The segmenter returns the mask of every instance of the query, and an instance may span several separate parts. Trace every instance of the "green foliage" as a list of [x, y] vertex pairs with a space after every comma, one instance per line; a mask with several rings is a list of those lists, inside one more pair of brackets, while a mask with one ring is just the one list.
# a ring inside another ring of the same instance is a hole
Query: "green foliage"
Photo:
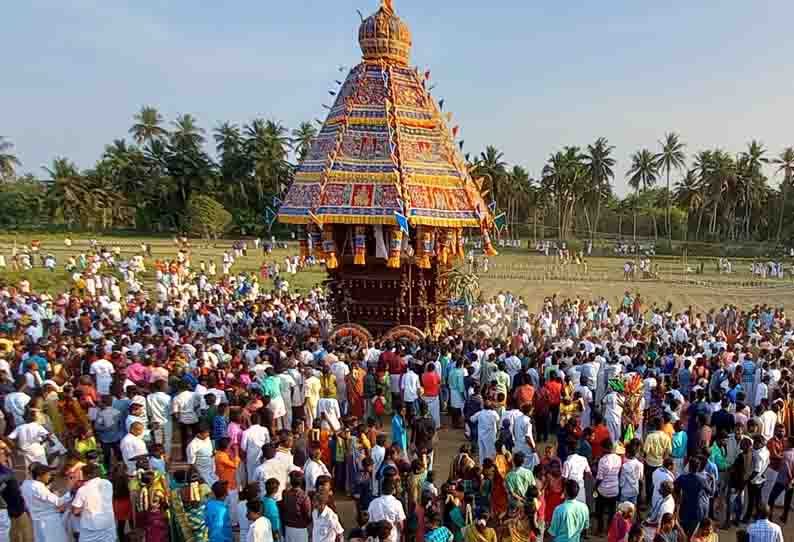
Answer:
[[219, 236], [226, 232], [232, 222], [232, 216], [217, 200], [205, 195], [194, 195], [188, 201], [185, 219], [185, 226], [192, 234], [209, 238], [214, 238]]

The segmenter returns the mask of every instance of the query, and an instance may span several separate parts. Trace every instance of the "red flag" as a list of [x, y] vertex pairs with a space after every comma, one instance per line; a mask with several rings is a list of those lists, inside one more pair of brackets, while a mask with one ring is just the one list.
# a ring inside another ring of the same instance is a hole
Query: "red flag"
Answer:
[[459, 130], [459, 126], [455, 126], [454, 128], [453, 126], [452, 133], [454, 139], [457, 135]]
[[424, 76], [425, 80], [426, 80], [430, 79], [431, 71], [429, 70], [425, 72]]

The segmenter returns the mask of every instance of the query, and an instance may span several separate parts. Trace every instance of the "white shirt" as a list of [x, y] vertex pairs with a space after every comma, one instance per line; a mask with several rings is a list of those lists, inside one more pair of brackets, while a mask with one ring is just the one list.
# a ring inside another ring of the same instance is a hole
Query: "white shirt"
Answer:
[[85, 483], [77, 492], [72, 503], [73, 507], [81, 509], [80, 520], [80, 531], [87, 531], [108, 530], [114, 533], [110, 539], [115, 538], [116, 524], [112, 503], [113, 488], [110, 481], [100, 478], [93, 478]]
[[408, 370], [402, 377], [403, 400], [408, 403], [412, 403], [418, 399], [419, 383], [420, 383], [418, 375], [412, 370]]
[[597, 475], [596, 479], [601, 481], [598, 487], [598, 492], [605, 497], [617, 497], [619, 492], [619, 478], [622, 462], [620, 458], [617, 454], [611, 453], [602, 457], [599, 461]]
[[644, 468], [642, 463], [634, 457], [624, 463], [620, 475], [620, 494], [624, 497], [630, 497], [637, 496], [639, 492], [639, 484], [643, 477]]
[[[312, 529], [311, 538], [312, 542], [335, 542], [337, 538], [343, 534], [344, 530], [340, 522], [336, 513], [327, 506], [319, 514], [317, 510], [312, 510]], [[392, 534], [396, 533], [396, 529], [392, 529]]]
[[774, 435], [774, 428], [777, 422], [777, 416], [774, 411], [768, 410], [760, 415], [761, 425], [760, 432], [766, 441], [769, 441]]
[[9, 439], [18, 441], [19, 448], [24, 451], [28, 447], [33, 444], [39, 444], [50, 435], [48, 430], [38, 423], [34, 422], [29, 422], [16, 427], [9, 436]]
[[214, 453], [212, 442], [209, 438], [203, 440], [195, 436], [186, 449], [187, 464], [194, 465], [197, 471], [206, 484], [211, 487], [217, 480], [215, 468]]
[[6, 396], [4, 403], [5, 410], [13, 416], [17, 426], [25, 424], [24, 416], [25, 408], [31, 399], [26, 393], [17, 391], [11, 393]]
[[315, 461], [312, 459], [308, 459], [304, 466], [305, 490], [307, 493], [315, 491], [315, 486], [317, 478], [322, 475], [330, 476], [330, 473], [322, 461]]
[[60, 497], [50, 491], [46, 485], [37, 480], [27, 479], [21, 484], [21, 493], [33, 521], [40, 520], [52, 515], [61, 516], [56, 507], [62, 506], [67, 500], [66, 496]]
[[386, 520], [390, 522], [393, 527], [389, 538], [389, 542], [397, 542], [400, 540], [401, 526], [406, 517], [402, 503], [392, 495], [384, 495], [373, 500], [368, 507], [369, 521], [372, 522]]
[[144, 440], [130, 433], [128, 433], [121, 441], [120, 446], [124, 462], [125, 461], [129, 475], [134, 475], [136, 468], [134, 458], [139, 456], [149, 454]]
[[661, 484], [665, 481], [675, 482], [675, 476], [664, 468], [657, 468], [654, 472], [652, 477], [653, 487], [652, 506], [655, 506], [658, 500], [662, 498], [662, 497], [659, 491]]
[[561, 474], [563, 478], [578, 481], [581, 487], [583, 487], [585, 473], [591, 472], [587, 460], [582, 456], [577, 454], [573, 454], [568, 456], [562, 467]]
[[248, 470], [249, 476], [252, 476], [258, 466], [262, 451], [262, 446], [270, 442], [270, 437], [267, 428], [257, 424], [250, 427], [243, 432], [240, 446], [242, 451], [246, 453], [246, 465]]
[[198, 423], [199, 419], [198, 415], [196, 411], [201, 399], [195, 392], [185, 390], [177, 395], [172, 402], [172, 408], [173, 414], [177, 415], [179, 422], [186, 424], [193, 424]]
[[272, 542], [272, 527], [270, 522], [265, 516], [260, 516], [254, 523], [249, 526], [244, 542]]
[[171, 396], [163, 392], [158, 391], [149, 395], [146, 400], [149, 415], [151, 422], [163, 425], [167, 424], [170, 420], [171, 414], [171, 405], [172, 401]]
[[97, 392], [101, 395], [109, 395], [115, 369], [113, 365], [110, 361], [104, 359], [100, 359], [93, 362], [90, 367], [90, 374], [95, 375], [97, 384]]

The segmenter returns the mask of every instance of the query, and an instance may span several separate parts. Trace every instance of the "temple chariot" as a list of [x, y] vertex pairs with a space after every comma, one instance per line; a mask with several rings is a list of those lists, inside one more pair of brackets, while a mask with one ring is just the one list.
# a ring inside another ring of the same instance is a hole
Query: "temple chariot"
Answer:
[[364, 329], [375, 335], [422, 335], [436, 333], [436, 323], [448, 306], [447, 271], [464, 253], [464, 235], [472, 236], [471, 228], [483, 237], [484, 253], [495, 255], [489, 236], [494, 221], [481, 192], [482, 179], [473, 179], [455, 141], [449, 114], [444, 114], [427, 89], [427, 76], [408, 64], [413, 40], [408, 26], [396, 15], [391, 0], [384, 0], [377, 12], [362, 21], [357, 34], [363, 58], [349, 73], [335, 94], [336, 98], [319, 132], [300, 166], [278, 212], [279, 222], [302, 225], [301, 250], [306, 256], [311, 252], [325, 260], [335, 321], [344, 329]]

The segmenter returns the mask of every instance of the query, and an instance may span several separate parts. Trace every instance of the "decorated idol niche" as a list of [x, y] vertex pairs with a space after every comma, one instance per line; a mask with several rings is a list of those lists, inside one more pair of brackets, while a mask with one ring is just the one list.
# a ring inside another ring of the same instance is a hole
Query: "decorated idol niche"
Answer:
[[443, 112], [427, 90], [430, 73], [408, 66], [413, 37], [407, 25], [396, 15], [391, 1], [384, 1], [376, 13], [361, 22], [358, 37], [363, 59], [333, 92], [336, 97], [318, 134], [301, 164], [277, 214], [282, 223], [303, 225], [300, 244], [303, 256], [312, 253], [325, 262], [336, 324], [359, 324], [377, 336], [401, 325], [400, 330], [432, 335], [436, 322], [448, 304], [445, 273], [463, 254], [464, 229], [474, 229], [483, 235], [484, 254], [495, 254], [489, 235], [495, 223], [481, 192], [482, 179], [472, 180], [454, 137], [459, 129], [448, 127], [452, 115]]

